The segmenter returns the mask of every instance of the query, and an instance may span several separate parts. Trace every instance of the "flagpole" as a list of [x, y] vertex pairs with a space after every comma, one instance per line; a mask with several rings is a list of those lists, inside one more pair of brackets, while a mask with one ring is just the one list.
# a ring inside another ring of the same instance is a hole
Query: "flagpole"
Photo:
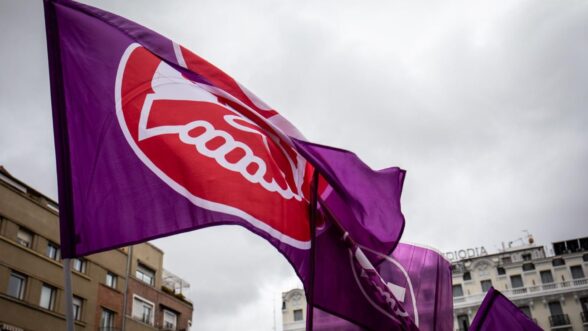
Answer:
[[65, 107], [60, 56], [60, 49], [58, 37], [58, 28], [54, 4], [53, 0], [43, 0], [45, 24], [46, 30], [49, 73], [51, 92], [51, 102], [53, 114], [54, 135], [58, 184], [60, 231], [61, 254], [68, 257], [63, 259], [66, 324], [66, 331], [74, 331], [73, 304], [73, 298], [70, 256], [74, 256], [75, 250], [74, 244], [73, 215], [71, 204], [72, 199], [70, 175], [71, 171], [67, 138], [67, 121], [65, 115]]
[[72, 281], [71, 274], [71, 259], [66, 257], [63, 261], [64, 278], [65, 300], [65, 306], [66, 328], [67, 331], [74, 331], [73, 301]]
[[313, 331], [314, 299], [314, 287], [315, 275], [316, 253], [316, 222], [318, 198], [318, 186], [319, 174], [316, 168], [313, 173], [313, 177], [311, 185], [310, 208], [310, 231], [311, 237], [310, 260], [310, 270], [309, 289], [307, 305], [307, 331]]
[[131, 264], [133, 252], [133, 246], [131, 245], [132, 246], [128, 246], [127, 255], [127, 261], [125, 279], [125, 284], [123, 296], [123, 301], [122, 320], [121, 329], [122, 331], [126, 331], [126, 321], [127, 309], [128, 293], [129, 277], [131, 268]]

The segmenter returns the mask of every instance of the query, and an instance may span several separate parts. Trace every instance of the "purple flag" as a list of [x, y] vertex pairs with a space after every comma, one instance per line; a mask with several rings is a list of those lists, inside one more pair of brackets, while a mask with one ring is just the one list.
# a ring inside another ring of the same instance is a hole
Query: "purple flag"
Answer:
[[[351, 178], [355, 175], [377, 180], [366, 171], [345, 173], [336, 169], [336, 164], [326, 159], [320, 162], [311, 161], [316, 168], [329, 167], [320, 171], [343, 198], [353, 203], [351, 207], [329, 203], [327, 184], [321, 180], [320, 191], [330, 212], [339, 217], [343, 215], [338, 207], [353, 212], [354, 218], [342, 221], [343, 229], [336, 222], [320, 223], [316, 239], [316, 277], [310, 274], [311, 233], [308, 213], [312, 167], [296, 149], [292, 139], [302, 137], [291, 124], [225, 73], [186, 49], [152, 31], [116, 15], [68, 0], [46, 0], [45, 8], [58, 171], [62, 251], [63, 257], [76, 257], [182, 232], [223, 224], [240, 225], [268, 240], [288, 259], [307, 288], [314, 278], [316, 303], [325, 310], [373, 330], [415, 329], [411, 319], [354, 240], [357, 236], [363, 244], [376, 250], [391, 249], [402, 231], [403, 220], [396, 215], [389, 222], [402, 222], [391, 227], [383, 223], [372, 227], [365, 217], [370, 199], [383, 192], [380, 187], [372, 192], [361, 186], [357, 193], [347, 186], [362, 182]], [[399, 198], [402, 186], [401, 170], [393, 177], [385, 176], [384, 191], [396, 192], [387, 203], [399, 213]], [[349, 159], [342, 165], [358, 167], [358, 160]], [[347, 270], [346, 274], [338, 276], [339, 270]], [[383, 231], [392, 231], [393, 235], [383, 235]]]
[[56, 148], [58, 155], [60, 205], [63, 257], [83, 255], [207, 226], [222, 224], [239, 224], [265, 237], [278, 247], [306, 251], [310, 246], [310, 233], [308, 224], [309, 166], [291, 145], [289, 136], [298, 134], [287, 121], [231, 78], [215, 67], [171, 41], [147, 29], [115, 15], [73, 1], [47, 1], [47, 19]]
[[[433, 250], [418, 246], [400, 243], [391, 256], [386, 256], [376, 269], [397, 298], [403, 305], [409, 315], [421, 331], [449, 331], [453, 329], [453, 313], [452, 282], [450, 263], [440, 254]], [[347, 321], [325, 312], [320, 309], [315, 309], [315, 330], [320, 331], [343, 330], [361, 330], [364, 329]]]
[[499, 291], [491, 288], [486, 295], [469, 329], [471, 331], [509, 330], [514, 331], [538, 331], [543, 330], [535, 323], [523, 312]]
[[[401, 301], [396, 298], [395, 288], [382, 278], [378, 270], [386, 263], [380, 263], [379, 267], [374, 267], [361, 248], [350, 238], [349, 233], [340, 228], [337, 223], [332, 221], [327, 212], [327, 220], [323, 226], [319, 227], [316, 242], [316, 249], [317, 261], [315, 275], [314, 298], [314, 306], [327, 313], [342, 317], [356, 325], [369, 330], [390, 330], [395, 328], [405, 330], [418, 330], [412, 318]], [[313, 328], [319, 330], [322, 322], [319, 318]]]
[[332, 189], [323, 194], [322, 205], [327, 208], [343, 229], [352, 234], [354, 241], [361, 246], [366, 247], [381, 254], [388, 255], [396, 246], [402, 234], [405, 222], [400, 206], [400, 198], [405, 175], [405, 171], [396, 167], [377, 171], [372, 170], [353, 153], [343, 150], [302, 141], [294, 139], [294, 143], [301, 154], [318, 169], [322, 176], [326, 178]]

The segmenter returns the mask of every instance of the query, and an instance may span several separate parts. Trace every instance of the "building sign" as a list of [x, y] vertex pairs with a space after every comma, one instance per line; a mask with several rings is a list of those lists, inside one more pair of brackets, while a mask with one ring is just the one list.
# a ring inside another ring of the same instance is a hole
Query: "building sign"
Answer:
[[463, 249], [444, 253], [444, 255], [449, 261], [453, 262], [458, 261], [463, 259], [480, 257], [483, 256], [488, 255], [486, 249], [482, 246], [483, 247], [479, 247]]

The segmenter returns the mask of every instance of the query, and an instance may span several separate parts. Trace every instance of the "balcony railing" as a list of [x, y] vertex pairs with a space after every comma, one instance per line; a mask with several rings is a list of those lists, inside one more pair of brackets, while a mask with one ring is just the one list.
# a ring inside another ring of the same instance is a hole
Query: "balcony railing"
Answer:
[[570, 321], [568, 315], [566, 314], [560, 314], [558, 315], [551, 315], [549, 318], [550, 325], [553, 329], [553, 327], [566, 326], [570, 325]]
[[[588, 289], [588, 278], [583, 278], [581, 279], [577, 279], [554, 283], [550, 283], [532, 286], [522, 287], [501, 291], [506, 296], [510, 299], [518, 299], [543, 295], [556, 294], [584, 289]], [[486, 293], [479, 293], [468, 296], [453, 297], [455, 308], [461, 308], [471, 306], [479, 305], [482, 301]]]

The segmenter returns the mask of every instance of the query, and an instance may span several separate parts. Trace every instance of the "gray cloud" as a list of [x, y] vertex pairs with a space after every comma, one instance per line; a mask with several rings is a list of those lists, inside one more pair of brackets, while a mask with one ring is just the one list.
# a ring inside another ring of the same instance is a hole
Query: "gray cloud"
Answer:
[[[521, 230], [529, 230], [542, 244], [588, 234], [586, 172], [588, 165], [588, 120], [586, 87], [588, 83], [588, 3], [577, 0], [564, 2], [522, 0], [500, 3], [493, 1], [410, 2], [370, 1], [260, 1], [197, 2], [168, 1], [164, 3], [139, 1], [107, 2], [95, 0], [90, 3], [137, 21], [178, 41], [232, 75], [291, 120], [310, 140], [353, 150], [375, 169], [397, 165], [409, 170], [402, 202], [407, 221], [404, 239], [448, 250], [484, 244], [489, 250], [523, 235]], [[293, 270], [269, 244], [241, 229], [218, 227], [156, 241], [166, 252], [166, 267], [191, 281], [197, 330], [270, 330], [273, 325], [271, 306], [279, 291], [295, 285]], [[42, 10], [40, 2], [0, 2], [0, 38], [5, 46], [0, 54], [0, 163], [33, 186], [55, 197], [56, 186]]]

